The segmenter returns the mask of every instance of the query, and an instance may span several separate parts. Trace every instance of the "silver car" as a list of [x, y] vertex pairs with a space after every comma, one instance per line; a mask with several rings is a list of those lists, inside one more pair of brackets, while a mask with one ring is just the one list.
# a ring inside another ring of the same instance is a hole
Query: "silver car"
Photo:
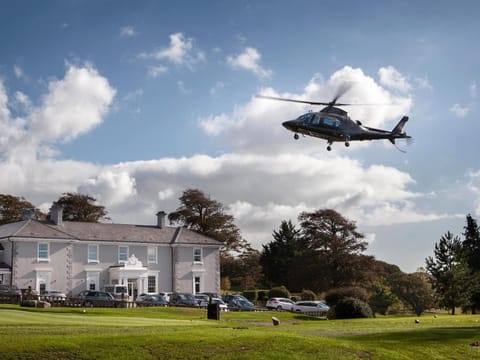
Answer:
[[292, 311], [295, 304], [295, 302], [287, 298], [275, 297], [274, 298], [270, 298], [266, 303], [266, 307], [269, 309], [279, 310], [279, 311], [283, 310]]
[[329, 307], [324, 301], [299, 301], [295, 303], [292, 311], [300, 313], [304, 313], [321, 314], [326, 315], [330, 308]]

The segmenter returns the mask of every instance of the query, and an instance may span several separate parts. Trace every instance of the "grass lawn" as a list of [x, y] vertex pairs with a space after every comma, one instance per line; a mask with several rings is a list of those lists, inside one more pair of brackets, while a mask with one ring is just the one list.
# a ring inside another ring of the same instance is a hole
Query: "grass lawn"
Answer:
[[[13, 305], [0, 305], [0, 340], [0, 359], [220, 359], [470, 359], [480, 359], [480, 347], [469, 345], [480, 340], [480, 315], [440, 315], [436, 318], [432, 315], [421, 316], [419, 325], [415, 323], [415, 317], [382, 317], [374, 319], [334, 320], [317, 320], [290, 313], [265, 312], [249, 313], [222, 313], [220, 321], [206, 320], [206, 310], [174, 308], [102, 309], [73, 309], [67, 308], [39, 309], [23, 308]], [[271, 316], [279, 318], [281, 322], [280, 326], [272, 326]]]

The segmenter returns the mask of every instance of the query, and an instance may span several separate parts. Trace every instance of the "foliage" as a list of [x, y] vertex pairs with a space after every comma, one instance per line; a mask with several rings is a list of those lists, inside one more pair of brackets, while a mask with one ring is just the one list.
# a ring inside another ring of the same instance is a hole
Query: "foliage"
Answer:
[[257, 300], [260, 301], [264, 301], [268, 300], [268, 296], [269, 292], [268, 290], [258, 290], [257, 295]]
[[108, 220], [107, 214], [108, 214], [104, 206], [96, 205], [96, 199], [88, 195], [73, 193], [64, 193], [59, 199], [52, 204], [52, 208], [57, 205], [61, 205], [63, 208], [63, 220], [67, 221], [90, 222], [98, 222], [104, 220]]
[[345, 298], [353, 298], [358, 299], [364, 302], [368, 302], [368, 294], [366, 290], [360, 287], [345, 287], [341, 288], [332, 289], [327, 292], [325, 296], [325, 300], [329, 306], [334, 306], [341, 300]]
[[465, 260], [461, 242], [458, 236], [454, 236], [449, 231], [435, 244], [434, 257], [426, 258], [426, 267], [432, 283], [433, 288], [440, 297], [441, 304], [451, 310], [452, 316], [455, 312], [455, 307], [464, 305], [468, 303], [470, 287], [469, 270]]
[[290, 220], [286, 221], [285, 220], [281, 222], [279, 229], [273, 232], [273, 241], [267, 244], [262, 245], [263, 249], [260, 259], [260, 263], [262, 266], [263, 272], [268, 282], [273, 285], [285, 284], [290, 287], [289, 281], [290, 277], [289, 275], [293, 268], [292, 264], [297, 252], [299, 240], [300, 230], [297, 230]]
[[303, 289], [300, 295], [300, 299], [306, 301], [311, 301], [316, 300], [316, 294], [312, 291], [307, 289]]
[[[373, 314], [371, 309], [369, 305], [365, 302], [355, 298], [346, 297], [338, 301], [333, 308], [333, 315], [335, 319], [341, 319], [364, 318], [372, 318]], [[329, 314], [330, 319], [331, 314]]]
[[465, 238], [462, 244], [466, 260], [470, 269], [471, 283], [472, 284], [471, 293], [468, 303], [464, 310], [469, 308], [474, 314], [480, 307], [480, 235], [480, 229], [475, 220], [469, 213], [466, 218], [467, 223], [465, 227], [464, 236]]
[[419, 271], [411, 274], [398, 274], [390, 280], [392, 290], [397, 297], [406, 305], [410, 307], [418, 317], [425, 311], [433, 307], [435, 303], [435, 299], [429, 277], [425, 272]]
[[324, 279], [323, 288], [312, 288], [317, 292], [332, 288], [350, 285], [358, 276], [362, 271], [362, 266], [358, 261], [357, 255], [366, 250], [367, 244], [363, 239], [365, 236], [357, 231], [355, 222], [347, 219], [333, 209], [322, 209], [311, 212], [302, 212], [299, 216], [302, 238], [302, 244], [304, 248], [314, 252], [318, 257], [320, 266], [317, 267], [316, 275], [322, 275]]
[[290, 298], [290, 293], [288, 289], [284, 286], [282, 284], [282, 286], [271, 288], [268, 296], [269, 298], [276, 297]]
[[390, 306], [394, 304], [398, 299], [392, 292], [385, 279], [384, 278], [380, 278], [371, 285], [370, 290], [370, 295], [368, 303], [374, 313], [378, 313], [382, 315], [386, 315], [388, 310]]
[[256, 250], [250, 248], [238, 256], [235, 257], [224, 253], [221, 257], [221, 273], [223, 277], [227, 276], [229, 278], [231, 287], [238, 290], [255, 289], [260, 282], [261, 284], [262, 274], [261, 268], [259, 261], [260, 253]]
[[0, 225], [14, 222], [21, 221], [23, 217], [24, 211], [34, 211], [35, 215], [41, 219], [46, 216], [37, 209], [29, 202], [22, 197], [19, 197], [6, 194], [0, 194]]
[[242, 293], [243, 296], [249, 300], [253, 302], [257, 301], [258, 299], [258, 294], [257, 290], [244, 290]]
[[227, 213], [222, 203], [212, 199], [201, 191], [197, 189], [185, 189], [179, 199], [182, 205], [173, 212], [168, 215], [169, 223], [175, 223], [205, 235], [222, 243], [223, 246], [221, 250], [223, 255], [234, 252], [238, 253], [243, 251], [249, 245], [241, 236], [240, 229], [235, 225], [233, 216]]
[[230, 290], [231, 288], [231, 284], [229, 276], [222, 276], [221, 279], [221, 289], [224, 290]]

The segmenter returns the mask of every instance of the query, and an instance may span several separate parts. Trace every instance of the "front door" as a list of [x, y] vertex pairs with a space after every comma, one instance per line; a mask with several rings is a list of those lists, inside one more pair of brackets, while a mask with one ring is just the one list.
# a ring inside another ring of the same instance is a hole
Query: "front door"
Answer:
[[137, 297], [138, 293], [137, 284], [137, 279], [128, 279], [128, 291], [129, 299], [131, 300], [133, 300]]

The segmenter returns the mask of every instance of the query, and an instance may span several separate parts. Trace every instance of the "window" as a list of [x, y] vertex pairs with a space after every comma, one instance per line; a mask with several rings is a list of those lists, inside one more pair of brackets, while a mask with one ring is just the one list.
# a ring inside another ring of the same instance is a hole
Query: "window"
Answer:
[[89, 286], [89, 290], [94, 291], [96, 290], [96, 284], [94, 283], [90, 283]]
[[201, 291], [201, 277], [199, 276], [194, 276], [194, 293], [200, 293]]
[[148, 263], [157, 263], [157, 247], [151, 246], [148, 247], [148, 252], [147, 257]]
[[124, 262], [128, 261], [128, 246], [119, 246], [118, 249], [118, 258], [119, 262]]
[[49, 261], [49, 244], [47, 243], [39, 243], [38, 246], [38, 260], [41, 261]]
[[98, 256], [98, 245], [88, 245], [88, 262], [97, 262], [99, 261]]
[[147, 292], [150, 293], [156, 293], [156, 276], [148, 276], [148, 283]]
[[196, 263], [201, 263], [203, 262], [202, 255], [202, 249], [200, 248], [194, 248], [193, 251], [193, 261]]

